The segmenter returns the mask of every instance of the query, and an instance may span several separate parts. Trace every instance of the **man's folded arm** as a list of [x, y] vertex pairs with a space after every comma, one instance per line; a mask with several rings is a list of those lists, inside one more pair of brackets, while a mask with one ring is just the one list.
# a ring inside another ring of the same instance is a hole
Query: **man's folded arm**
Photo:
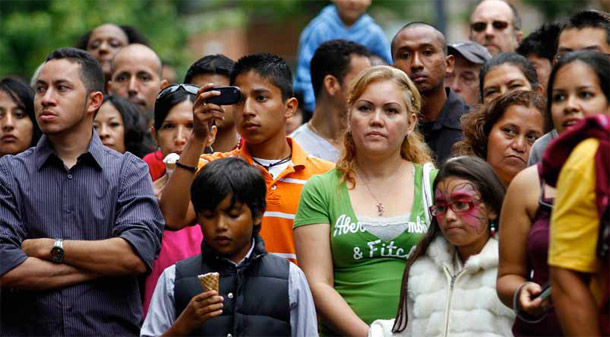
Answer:
[[0, 284], [1, 288], [13, 288], [27, 290], [47, 290], [66, 287], [72, 285], [95, 279], [100, 276], [94, 273], [89, 272], [64, 264], [59, 264], [32, 257], [27, 257], [22, 263], [3, 274], [0, 278]]

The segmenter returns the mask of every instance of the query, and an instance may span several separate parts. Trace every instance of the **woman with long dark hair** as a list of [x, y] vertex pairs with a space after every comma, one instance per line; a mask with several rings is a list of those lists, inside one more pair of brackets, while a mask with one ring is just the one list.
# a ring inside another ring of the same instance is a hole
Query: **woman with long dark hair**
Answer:
[[116, 95], [106, 95], [101, 106], [96, 115], [93, 124], [103, 144], [121, 153], [128, 151], [140, 158], [141, 158], [147, 153], [147, 149], [143, 142], [146, 131], [146, 127], [144, 119], [142, 118], [138, 107], [132, 103]]
[[15, 155], [24, 151], [30, 147], [35, 146], [42, 134], [37, 124], [34, 109], [34, 93], [32, 89], [25, 84], [17, 80], [10, 78], [5, 78], [0, 81], [0, 157], [7, 154]]

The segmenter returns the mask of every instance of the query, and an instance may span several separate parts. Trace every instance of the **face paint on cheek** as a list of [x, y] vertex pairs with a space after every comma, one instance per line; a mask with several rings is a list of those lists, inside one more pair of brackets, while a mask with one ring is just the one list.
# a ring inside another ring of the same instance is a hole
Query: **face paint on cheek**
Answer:
[[477, 234], [482, 233], [485, 229], [487, 221], [486, 213], [481, 211], [480, 203], [477, 203], [476, 200], [480, 200], [480, 196], [474, 185], [469, 182], [456, 185], [451, 192], [451, 200], [461, 200], [475, 202], [472, 208], [466, 212], [459, 214], [463, 222], [474, 229]]
[[486, 217], [482, 215], [480, 209], [476, 205], [472, 209], [466, 212], [461, 214], [462, 220], [463, 222], [474, 229], [477, 234], [481, 234], [485, 228], [485, 219]]

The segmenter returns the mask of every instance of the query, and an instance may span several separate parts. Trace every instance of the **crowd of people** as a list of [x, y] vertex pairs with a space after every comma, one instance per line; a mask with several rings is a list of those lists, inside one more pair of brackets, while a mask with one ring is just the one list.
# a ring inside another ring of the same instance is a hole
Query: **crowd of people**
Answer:
[[[524, 38], [519, 13], [511, 3], [500, 0], [481, 0], [471, 12], [469, 41], [447, 42], [442, 32], [427, 22], [409, 22], [388, 42], [380, 26], [365, 12], [372, 0], [333, 0], [301, 33], [295, 78], [284, 59], [268, 53], [255, 53], [233, 60], [223, 55], [204, 55], [190, 66], [182, 83], [170, 83], [163, 75], [163, 63], [142, 34], [132, 27], [107, 23], [94, 28], [71, 46], [52, 51], [27, 83], [7, 76], [0, 83], [0, 336], [79, 335], [202, 336], [610, 336], [609, 206], [610, 180], [610, 14], [592, 9], [581, 10], [565, 20], [545, 24]], [[216, 278], [216, 286], [208, 286], [207, 277]]]

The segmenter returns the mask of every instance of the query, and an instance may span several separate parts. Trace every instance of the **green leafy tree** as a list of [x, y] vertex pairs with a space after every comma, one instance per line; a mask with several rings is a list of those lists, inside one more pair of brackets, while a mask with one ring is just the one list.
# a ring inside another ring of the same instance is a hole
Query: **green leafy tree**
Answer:
[[153, 48], [164, 59], [180, 67], [190, 59], [189, 55], [184, 55], [184, 45], [188, 34], [178, 19], [177, 1], [133, 0], [128, 1], [116, 0], [57, 0], [37, 1], [3, 0], [0, 3], [0, 76], [15, 75], [29, 78], [49, 52], [57, 48], [74, 46], [80, 36], [100, 24], [107, 22], [137, 27], [147, 38]]

